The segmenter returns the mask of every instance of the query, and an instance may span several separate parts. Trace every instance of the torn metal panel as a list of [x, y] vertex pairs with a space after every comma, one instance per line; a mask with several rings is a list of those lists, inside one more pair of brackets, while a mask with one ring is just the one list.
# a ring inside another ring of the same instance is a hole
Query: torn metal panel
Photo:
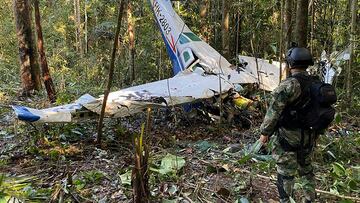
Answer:
[[280, 81], [280, 69], [279, 65], [280, 63], [278, 62], [271, 64], [266, 60], [259, 58], [252, 57], [239, 55], [238, 57], [240, 61], [245, 62], [248, 64], [241, 68], [241, 70], [247, 73], [252, 76], [252, 78], [256, 80], [256, 82], [254, 82], [259, 84], [259, 88], [269, 91], [273, 90], [279, 85]]

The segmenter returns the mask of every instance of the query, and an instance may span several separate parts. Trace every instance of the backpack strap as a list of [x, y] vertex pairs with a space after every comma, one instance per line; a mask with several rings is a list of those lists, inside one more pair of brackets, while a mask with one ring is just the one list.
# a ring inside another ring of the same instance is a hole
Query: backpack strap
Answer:
[[310, 88], [313, 83], [314, 82], [316, 81], [316, 77], [313, 77], [308, 75], [300, 74], [295, 74], [297, 75], [289, 76], [296, 79], [300, 84], [301, 89], [301, 93], [298, 99], [291, 104], [290, 103], [290, 108], [295, 109], [300, 109], [307, 105], [310, 100], [311, 100]]
[[298, 98], [286, 106], [280, 118], [279, 127], [282, 126], [282, 127], [291, 128], [301, 128], [301, 119], [298, 115], [298, 112], [311, 102], [310, 88], [313, 81], [312, 77], [307, 75], [301, 74], [297, 74], [289, 77], [295, 78], [299, 83], [301, 89], [301, 93]]

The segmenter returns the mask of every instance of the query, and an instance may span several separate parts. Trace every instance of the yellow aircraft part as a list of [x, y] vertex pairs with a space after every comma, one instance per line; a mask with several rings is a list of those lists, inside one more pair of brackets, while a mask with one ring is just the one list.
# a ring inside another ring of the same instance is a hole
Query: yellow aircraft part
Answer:
[[253, 102], [251, 99], [246, 98], [242, 96], [239, 96], [235, 98], [234, 97], [233, 101], [236, 106], [241, 109], [245, 109], [249, 107]]

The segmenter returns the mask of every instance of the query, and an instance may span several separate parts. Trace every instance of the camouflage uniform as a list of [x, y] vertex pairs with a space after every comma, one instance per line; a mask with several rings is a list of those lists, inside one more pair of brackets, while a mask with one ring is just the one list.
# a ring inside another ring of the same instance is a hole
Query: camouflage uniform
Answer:
[[[287, 106], [298, 99], [301, 94], [301, 87], [299, 82], [294, 78], [290, 77], [283, 81], [273, 92], [271, 101], [265, 117], [260, 129], [262, 134], [269, 136], [273, 135], [274, 142], [273, 147], [272, 154], [277, 166], [278, 179], [277, 184], [281, 202], [289, 202], [289, 197], [293, 197], [294, 177], [297, 171], [304, 180], [304, 190], [305, 202], [312, 202], [315, 198], [315, 192], [314, 177], [311, 162], [311, 155], [312, 157], [314, 139], [316, 139], [316, 136], [305, 136], [312, 132], [305, 130], [303, 132], [304, 143], [307, 143], [312, 146], [301, 151], [295, 151], [285, 148], [281, 141], [283, 139], [287, 141], [288, 145], [293, 146], [299, 146], [301, 142], [302, 129], [287, 129], [281, 126], [278, 126], [279, 120], [282, 113]], [[299, 72], [298, 74], [308, 74], [305, 72]]]

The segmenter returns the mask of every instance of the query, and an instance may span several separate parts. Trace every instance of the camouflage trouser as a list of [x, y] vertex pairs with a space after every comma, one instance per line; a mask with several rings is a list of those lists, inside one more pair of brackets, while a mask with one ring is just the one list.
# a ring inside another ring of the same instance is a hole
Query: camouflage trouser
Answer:
[[297, 171], [302, 179], [303, 179], [302, 184], [304, 195], [304, 202], [309, 202], [314, 201], [316, 193], [315, 192], [315, 186], [314, 179], [313, 168], [311, 164], [311, 158], [313, 153], [313, 149], [304, 150], [302, 161], [300, 160], [298, 152], [286, 151], [283, 148], [280, 144], [277, 136], [275, 136], [274, 141], [272, 155], [276, 162], [278, 177], [277, 184], [280, 198], [280, 202], [290, 202], [289, 198], [293, 197], [294, 179]]

